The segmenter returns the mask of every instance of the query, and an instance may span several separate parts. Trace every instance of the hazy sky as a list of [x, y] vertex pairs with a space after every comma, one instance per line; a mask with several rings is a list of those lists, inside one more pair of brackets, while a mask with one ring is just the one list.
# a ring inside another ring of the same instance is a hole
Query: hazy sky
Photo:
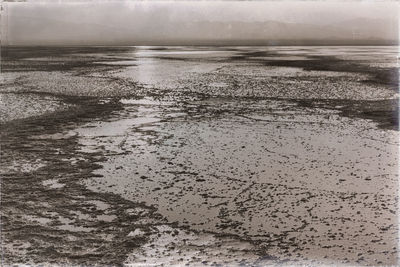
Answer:
[[[93, 1], [61, 1], [57, 3], [42, 1], [30, 1], [26, 3], [3, 3], [4, 7], [2, 17], [2, 43], [9, 44], [130, 44], [160, 42], [164, 40], [212, 40], [214, 35], [218, 39], [235, 39], [241, 38], [260, 39], [277, 38], [298, 39], [302, 36], [298, 31], [304, 31], [305, 38], [327, 38], [327, 36], [339, 39], [342, 31], [344, 40], [352, 33], [352, 38], [368, 38], [397, 39], [398, 31], [399, 3], [395, 1], [250, 1]], [[277, 21], [290, 24], [286, 26], [279, 25], [271, 26], [260, 25], [259, 22]], [[299, 24], [309, 24], [309, 28], [300, 27]], [[370, 30], [362, 29], [368, 26]], [[330, 31], [323, 28], [330, 27]], [[387, 23], [388, 29], [384, 29]], [[328, 31], [329, 35], [323, 35]], [[230, 22], [241, 22], [235, 24]]]

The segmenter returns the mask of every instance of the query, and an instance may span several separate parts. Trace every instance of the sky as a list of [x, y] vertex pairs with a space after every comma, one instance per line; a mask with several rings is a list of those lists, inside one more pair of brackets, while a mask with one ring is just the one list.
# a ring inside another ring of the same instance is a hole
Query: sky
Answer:
[[90, 45], [151, 45], [174, 44], [199, 44], [228, 43], [255, 44], [261, 41], [265, 41], [278, 43], [283, 40], [308, 40], [331, 41], [346, 40], [363, 42], [363, 40], [388, 41], [398, 40], [399, 3], [395, 1], [226, 1], [57, 1], [31, 1], [25, 2], [3, 3], [1, 21], [2, 45], [71, 45], [85, 44]]

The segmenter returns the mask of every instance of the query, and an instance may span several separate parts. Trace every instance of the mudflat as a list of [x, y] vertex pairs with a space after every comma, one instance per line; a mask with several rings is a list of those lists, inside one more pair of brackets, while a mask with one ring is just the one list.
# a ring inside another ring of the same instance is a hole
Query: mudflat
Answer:
[[0, 94], [1, 98], [1, 202], [2, 240], [5, 265], [19, 264], [120, 265], [136, 266], [151, 265], [247, 265], [254, 266], [277, 265], [396, 265], [398, 261], [398, 102], [397, 47], [309, 47], [6, 47], [2, 50]]

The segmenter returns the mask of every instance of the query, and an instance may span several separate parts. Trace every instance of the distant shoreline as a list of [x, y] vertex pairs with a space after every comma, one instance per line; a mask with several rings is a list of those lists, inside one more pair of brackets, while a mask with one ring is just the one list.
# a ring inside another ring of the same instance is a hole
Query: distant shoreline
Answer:
[[225, 47], [234, 47], [232, 46], [241, 47], [265, 47], [290, 46], [294, 47], [309, 46], [324, 46], [328, 47], [343, 46], [349, 47], [350, 46], [366, 46], [364, 47], [372, 46], [376, 47], [377, 46], [387, 47], [392, 46], [399, 46], [400, 43], [396, 42], [392, 43], [388, 43], [384, 44], [379, 43], [373, 44], [348, 44], [344, 43], [340, 44], [324, 44], [320, 43], [310, 44], [223, 44], [219, 43], [213, 44], [166, 44], [117, 44], [24, 44], [6, 45], [0, 44], [1, 48], [14, 47], [177, 47], [181, 46], [192, 47], [202, 47], [206, 46]]

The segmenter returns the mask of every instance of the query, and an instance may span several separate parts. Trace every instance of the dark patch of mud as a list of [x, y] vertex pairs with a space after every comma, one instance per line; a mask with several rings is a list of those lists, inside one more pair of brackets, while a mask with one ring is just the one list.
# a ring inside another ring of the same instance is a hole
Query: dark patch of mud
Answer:
[[366, 74], [372, 78], [363, 81], [361, 82], [381, 84], [389, 87], [397, 91], [399, 87], [399, 72], [398, 68], [378, 68], [365, 65], [362, 60], [344, 60], [334, 56], [325, 56], [307, 55], [307, 60], [302, 60], [278, 59], [270, 60], [266, 57], [285, 57], [281, 54], [273, 51], [257, 51], [253, 52], [249, 52], [241, 53], [240, 55], [231, 57], [232, 60], [254, 61], [268, 66], [287, 67], [294, 67], [301, 68], [305, 70], [326, 71], [331, 71], [355, 73]]
[[[314, 108], [321, 108], [327, 110], [336, 110], [340, 112], [338, 114], [344, 117], [366, 119], [375, 122], [380, 129], [389, 130], [399, 130], [399, 101], [396, 99], [370, 100], [352, 100], [338, 99], [340, 100], [332, 99], [297, 99], [267, 98], [242, 97], [241, 99], [234, 98], [239, 101], [250, 101], [252, 100], [257, 101], [266, 100], [289, 101], [301, 107]], [[222, 108], [216, 111], [212, 110], [208, 112], [221, 113], [228, 113], [232, 110]], [[250, 111], [246, 109], [242, 109], [236, 112], [238, 115], [247, 113]], [[234, 100], [231, 98], [227, 97], [221, 99], [228, 100]], [[209, 96], [202, 95], [205, 100]], [[198, 109], [202, 109], [201, 105]]]
[[[106, 64], [108, 62], [112, 62], [118, 60], [132, 60], [132, 57], [125, 57], [125, 54], [135, 51], [135, 47], [27, 47], [25, 46], [21, 47], [15, 46], [11, 47], [7, 46], [5, 47], [1, 47], [1, 58], [0, 67], [3, 72], [47, 71], [49, 72], [60, 71], [69, 71], [77, 69], [84, 69], [88, 67], [102, 67], [108, 70], [123, 66], [115, 65], [111, 66]], [[99, 53], [103, 55], [100, 58]], [[102, 62], [97, 62], [101, 59]]]
[[360, 64], [355, 61], [342, 60], [335, 57], [329, 56], [314, 56], [307, 60], [271, 60], [264, 63], [268, 66], [274, 66], [297, 67], [302, 68], [305, 70], [330, 71], [352, 72], [370, 75], [371, 79], [364, 80], [361, 82], [369, 83], [373, 83], [380, 84], [388, 86], [394, 90], [398, 90], [399, 82], [398, 68], [373, 68]]
[[377, 100], [372, 101], [352, 100], [328, 100], [324, 99], [320, 100], [303, 99], [294, 101], [302, 106], [312, 108], [321, 108], [335, 110], [339, 110], [341, 115], [345, 117], [367, 119], [376, 122], [378, 127], [382, 129], [393, 130], [399, 131], [399, 102], [397, 99]]

